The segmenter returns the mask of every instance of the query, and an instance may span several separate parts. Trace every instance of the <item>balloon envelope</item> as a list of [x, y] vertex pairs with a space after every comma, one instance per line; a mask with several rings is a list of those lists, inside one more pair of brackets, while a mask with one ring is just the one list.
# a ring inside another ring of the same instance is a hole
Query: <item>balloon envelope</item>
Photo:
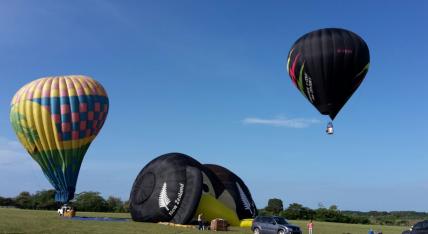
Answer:
[[227, 191], [232, 195], [233, 201], [224, 199], [223, 203], [234, 209], [241, 220], [243, 219], [254, 218], [257, 216], [258, 212], [255, 204], [253, 200], [250, 192], [248, 188], [241, 178], [226, 168], [218, 165], [212, 164], [204, 164], [204, 166], [213, 172], [220, 180], [224, 186]]
[[202, 185], [201, 164], [191, 157], [180, 153], [170, 153], [158, 157], [149, 162], [139, 173], [133, 185], [130, 196], [130, 213], [134, 221], [151, 222], [171, 222], [183, 224], [189, 222], [193, 216], [202, 194]]
[[197, 220], [197, 216], [202, 213], [205, 221], [209, 221], [219, 217], [225, 219], [233, 226], [239, 226], [242, 218], [254, 217], [257, 213], [251, 195], [242, 180], [234, 174], [226, 169], [219, 166], [211, 165], [208, 167], [202, 165], [196, 160], [189, 156], [178, 153], [170, 153], [158, 157], [149, 162], [140, 172], [134, 182], [130, 196], [130, 213], [134, 221], [151, 222], [170, 222], [182, 224], [186, 224], [191, 223]]
[[21, 88], [15, 95], [11, 103], [10, 121], [19, 140], [31, 156], [40, 166], [43, 172], [57, 192], [55, 198], [59, 202], [65, 203], [73, 199], [78, 175], [83, 158], [89, 146], [100, 130], [104, 123], [108, 112], [109, 102], [106, 91], [98, 82], [87, 76], [62, 76], [42, 78], [29, 83]]
[[318, 110], [321, 114], [328, 115], [333, 119], [359, 86], [363, 80], [368, 70], [370, 59], [368, 47], [363, 39], [353, 32], [344, 29], [330, 28], [313, 31], [304, 35], [295, 42], [290, 51], [287, 62], [287, 70], [293, 82], [298, 89]]

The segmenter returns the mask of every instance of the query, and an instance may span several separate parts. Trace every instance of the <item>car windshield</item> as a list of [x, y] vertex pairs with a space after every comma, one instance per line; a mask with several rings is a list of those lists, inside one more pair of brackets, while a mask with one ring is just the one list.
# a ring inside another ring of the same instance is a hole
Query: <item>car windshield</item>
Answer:
[[278, 217], [274, 217], [274, 218], [276, 222], [277, 223], [283, 225], [289, 224], [288, 223], [284, 218]]

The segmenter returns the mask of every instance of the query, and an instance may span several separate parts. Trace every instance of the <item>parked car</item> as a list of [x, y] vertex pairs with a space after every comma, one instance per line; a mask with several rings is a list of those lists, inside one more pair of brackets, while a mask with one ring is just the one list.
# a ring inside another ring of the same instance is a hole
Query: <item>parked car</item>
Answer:
[[254, 219], [251, 229], [255, 234], [302, 234], [302, 233], [299, 227], [295, 225], [290, 224], [287, 220], [282, 217], [273, 216], [269, 217], [261, 216], [259, 216]]
[[403, 234], [428, 234], [428, 220], [427, 220], [416, 223], [410, 230], [407, 230], [402, 233]]

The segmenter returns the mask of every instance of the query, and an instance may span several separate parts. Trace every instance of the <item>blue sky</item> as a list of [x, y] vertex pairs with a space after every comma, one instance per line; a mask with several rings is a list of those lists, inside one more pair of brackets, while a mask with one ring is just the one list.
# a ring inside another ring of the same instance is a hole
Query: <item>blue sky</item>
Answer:
[[[326, 206], [337, 204], [340, 209], [365, 210], [407, 210], [428, 211], [426, 199], [428, 192], [428, 123], [428, 69], [428, 14], [428, 3], [424, 1], [359, 1], [355, 2], [333, 1], [148, 1], [11, 1], [0, 1], [0, 181], [0, 196], [14, 196], [24, 190], [32, 192], [51, 187], [37, 166], [18, 143], [9, 122], [9, 102], [20, 87], [36, 78], [53, 75], [82, 74], [92, 76], [104, 85], [110, 97], [110, 110], [106, 124], [86, 155], [77, 184], [77, 192], [92, 190], [101, 192], [103, 196], [114, 195], [127, 199], [134, 179], [145, 164], [157, 156], [169, 152], [186, 153], [204, 163], [216, 163], [231, 169], [245, 181], [259, 207], [265, 207], [269, 198], [279, 197], [287, 204], [297, 202], [315, 209], [320, 202]], [[295, 88], [286, 72], [285, 63], [288, 51], [297, 38], [310, 31], [327, 27], [347, 28], [364, 38], [370, 48], [371, 66], [364, 82], [335, 119], [335, 135], [327, 136], [324, 131], [328, 119], [317, 112]]]

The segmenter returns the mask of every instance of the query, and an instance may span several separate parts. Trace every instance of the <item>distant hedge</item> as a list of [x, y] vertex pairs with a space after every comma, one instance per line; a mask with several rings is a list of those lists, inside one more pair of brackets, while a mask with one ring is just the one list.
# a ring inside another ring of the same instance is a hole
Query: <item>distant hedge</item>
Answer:
[[[105, 212], [128, 212], [129, 201], [123, 202], [120, 198], [116, 197], [110, 196], [107, 200], [102, 197], [99, 192], [95, 192], [89, 191], [76, 194], [75, 198], [68, 204], [72, 206], [77, 210], [82, 211]], [[20, 193], [19, 195], [13, 198], [0, 197], [0, 207], [15, 207], [23, 209], [50, 210], [55, 210], [59, 208], [62, 204], [55, 202], [55, 190], [43, 190], [35, 193], [36, 194], [31, 194], [25, 191]]]
[[333, 205], [326, 209], [321, 203], [319, 209], [311, 209], [300, 204], [296, 203], [292, 203], [286, 209], [282, 210], [282, 201], [276, 198], [268, 200], [276, 202], [269, 202], [265, 208], [259, 210], [259, 215], [278, 215], [291, 220], [315, 220], [319, 221], [343, 223], [362, 224], [374, 224], [387, 225], [408, 226], [415, 223], [416, 220], [424, 220], [428, 219], [428, 213], [423, 212], [405, 211], [382, 212], [378, 211], [363, 212], [355, 211], [340, 211], [337, 206]]

